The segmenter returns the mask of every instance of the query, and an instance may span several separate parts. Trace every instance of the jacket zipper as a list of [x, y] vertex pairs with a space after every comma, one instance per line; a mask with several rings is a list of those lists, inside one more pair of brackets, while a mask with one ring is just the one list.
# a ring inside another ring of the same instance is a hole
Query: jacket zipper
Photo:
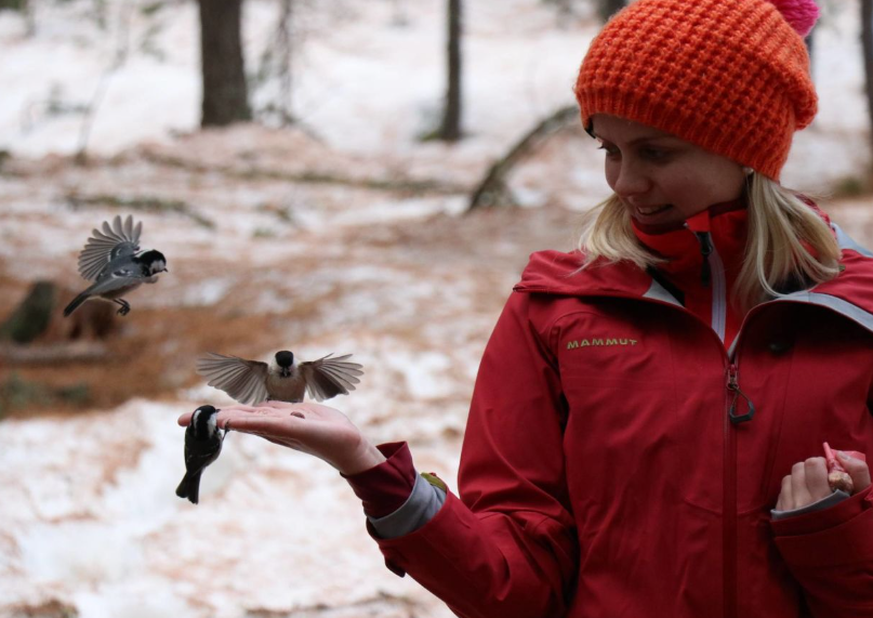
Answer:
[[[723, 423], [724, 429], [724, 480], [723, 493], [724, 507], [723, 554], [724, 586], [724, 618], [736, 618], [738, 614], [738, 551], [737, 528], [738, 524], [737, 491], [737, 443], [735, 426], [752, 419], [755, 412], [754, 404], [739, 388], [737, 364], [731, 359], [728, 369], [727, 382], [728, 404]], [[739, 413], [744, 400], [746, 410], [744, 414]]]
[[[723, 502], [724, 506], [723, 551], [724, 611], [724, 618], [736, 618], [738, 614], [738, 605], [737, 598], [738, 594], [737, 535], [737, 485], [736, 464], [737, 456], [735, 431], [728, 412], [724, 417], [724, 461]], [[731, 363], [728, 372], [728, 387], [729, 399], [733, 400], [738, 392], [737, 381], [737, 369], [735, 364]]]
[[727, 382], [728, 408], [723, 420], [724, 436], [724, 448], [723, 509], [724, 513], [723, 524], [723, 546], [724, 618], [736, 618], [738, 614], [737, 597], [738, 593], [737, 536], [737, 516], [736, 441], [731, 419], [731, 411], [735, 405], [739, 391], [737, 366], [731, 361], [728, 370]]
[[[736, 436], [733, 425], [737, 423], [735, 413], [740, 397], [749, 400], [739, 388], [737, 365], [729, 359], [727, 382], [727, 409], [723, 419], [724, 434], [723, 445], [724, 451], [723, 498], [723, 580], [724, 618], [738, 618], [738, 571], [737, 462], [737, 451]], [[724, 265], [708, 232], [695, 233], [699, 241], [703, 260], [701, 272], [701, 284], [705, 287], [711, 286], [711, 328], [724, 344], [726, 333], [727, 300], [726, 279]], [[750, 410], [749, 419], [753, 410], [749, 401]]]

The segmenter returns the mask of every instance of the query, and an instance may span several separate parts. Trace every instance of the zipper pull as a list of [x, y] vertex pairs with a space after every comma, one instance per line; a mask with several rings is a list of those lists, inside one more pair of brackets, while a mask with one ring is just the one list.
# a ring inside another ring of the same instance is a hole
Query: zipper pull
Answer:
[[709, 287], [711, 280], [711, 268], [708, 259], [713, 250], [710, 232], [694, 232], [700, 244], [700, 250], [703, 261], [702, 260], [701, 273], [701, 283], [703, 287]]
[[[733, 393], [733, 397], [729, 409], [729, 415], [731, 423], [738, 424], [751, 420], [755, 412], [755, 408], [752, 402], [740, 389], [738, 383], [738, 369], [735, 364], [731, 364], [729, 368], [728, 375], [727, 389]], [[745, 414], [739, 415], [736, 414], [737, 404], [740, 397], [746, 401], [748, 410]]]

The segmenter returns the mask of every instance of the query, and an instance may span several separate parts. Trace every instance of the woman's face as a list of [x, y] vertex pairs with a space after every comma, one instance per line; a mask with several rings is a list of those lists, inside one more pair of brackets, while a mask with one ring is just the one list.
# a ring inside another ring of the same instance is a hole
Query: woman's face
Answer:
[[712, 153], [677, 137], [646, 125], [605, 114], [595, 114], [593, 118], [593, 130], [605, 153], [605, 174], [607, 182], [637, 222], [653, 228], [673, 229], [681, 225], [685, 220], [715, 204], [732, 201], [740, 197], [744, 188], [745, 175], [740, 165], [724, 156]]

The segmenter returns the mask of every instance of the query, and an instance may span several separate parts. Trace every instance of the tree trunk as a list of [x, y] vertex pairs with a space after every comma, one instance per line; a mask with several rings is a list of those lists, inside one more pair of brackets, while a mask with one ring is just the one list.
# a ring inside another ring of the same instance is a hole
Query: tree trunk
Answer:
[[873, 157], [873, 0], [861, 0], [861, 22], [862, 26], [861, 31], [862, 45], [864, 60], [865, 82], [865, 91], [867, 100], [868, 114], [870, 122], [869, 136], [871, 157]]
[[250, 120], [252, 116], [248, 101], [241, 38], [241, 20], [242, 0], [199, 0], [201, 31], [201, 49], [203, 89], [201, 126], [224, 126], [234, 122]]
[[295, 0], [282, 0], [280, 21], [277, 33], [276, 45], [279, 58], [278, 62], [280, 99], [279, 104], [282, 126], [294, 124], [295, 120], [293, 110], [293, 58], [292, 35]]
[[558, 110], [541, 120], [518, 140], [504, 156], [493, 164], [483, 180], [474, 192], [471, 198], [468, 211], [483, 207], [490, 207], [502, 204], [514, 205], [514, 201], [505, 179], [514, 167], [518, 163], [545, 141], [549, 137], [565, 127], [578, 122], [579, 116], [579, 108], [575, 104]]
[[605, 23], [610, 17], [623, 8], [626, 4], [626, 0], [598, 0], [598, 12], [601, 19]]
[[447, 50], [448, 82], [443, 120], [439, 133], [440, 139], [447, 141], [455, 141], [461, 137], [461, 51], [460, 47], [462, 0], [448, 0], [448, 43]]
[[0, 10], [7, 9], [16, 10], [22, 12], [26, 11], [27, 5], [27, 0], [0, 0]]

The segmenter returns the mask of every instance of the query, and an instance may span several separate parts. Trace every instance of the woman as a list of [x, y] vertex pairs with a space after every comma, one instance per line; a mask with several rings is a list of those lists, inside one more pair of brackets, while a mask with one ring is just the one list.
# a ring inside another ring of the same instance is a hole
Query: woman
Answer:
[[873, 616], [873, 497], [868, 466], [861, 458], [839, 455], [854, 484], [853, 493], [832, 491], [822, 450], [825, 441], [841, 449], [873, 454], [873, 257], [842, 234], [812, 203], [777, 184], [795, 130], [808, 126], [817, 110], [803, 38], [818, 15], [812, 0], [638, 0], [612, 19], [589, 47], [575, 87], [584, 125], [605, 151], [605, 174], [615, 194], [592, 214], [577, 252], [535, 252], [499, 319], [481, 363], [462, 452], [459, 499], [437, 479], [417, 476], [405, 443], [373, 446], [337, 410], [314, 404], [271, 403], [222, 409], [218, 422], [317, 455], [342, 471], [364, 503], [370, 529], [395, 573], [409, 573], [464, 617], [762, 616], [783, 618]]

